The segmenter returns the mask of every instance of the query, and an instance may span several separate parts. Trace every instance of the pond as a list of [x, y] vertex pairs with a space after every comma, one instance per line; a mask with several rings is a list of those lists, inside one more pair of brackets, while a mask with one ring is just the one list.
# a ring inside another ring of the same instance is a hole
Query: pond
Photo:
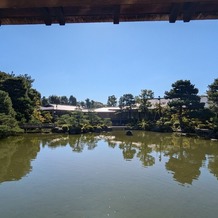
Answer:
[[124, 131], [113, 131], [109, 133], [77, 135], [73, 136], [63, 135], [26, 135], [0, 140], [0, 213], [2, 218], [80, 218], [99, 218], [106, 217], [129, 218], [137, 217], [158, 218], [191, 218], [195, 217], [202, 218], [208, 217], [213, 218], [217, 217], [218, 211], [218, 142], [194, 138], [179, 137], [174, 134], [156, 133], [137, 131], [133, 132], [133, 136], [126, 136]]

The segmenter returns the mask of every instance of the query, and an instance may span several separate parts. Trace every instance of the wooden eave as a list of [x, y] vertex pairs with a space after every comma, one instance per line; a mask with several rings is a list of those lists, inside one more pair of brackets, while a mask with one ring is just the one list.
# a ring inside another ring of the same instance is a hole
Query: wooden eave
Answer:
[[48, 25], [55, 24], [65, 25], [67, 23], [78, 23], [101, 22], [112, 22], [115, 24], [119, 24], [119, 22], [144, 21], [168, 21], [172, 24], [178, 20], [182, 20], [187, 23], [191, 20], [195, 20], [218, 19], [218, 0], [191, 0], [187, 1], [183, 0], [111, 0], [33, 0], [0, 0], [0, 25], [29, 24], [44, 24]]

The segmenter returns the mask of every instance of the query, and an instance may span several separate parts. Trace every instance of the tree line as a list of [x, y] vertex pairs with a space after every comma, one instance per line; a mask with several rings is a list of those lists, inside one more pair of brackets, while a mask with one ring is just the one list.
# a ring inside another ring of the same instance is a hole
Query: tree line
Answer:
[[79, 106], [83, 108], [91, 109], [92, 108], [98, 108], [106, 106], [102, 103], [97, 101], [91, 100], [88, 98], [85, 99], [85, 101], [77, 101], [77, 98], [72, 95], [71, 94], [69, 98], [66, 96], [64, 96], [50, 95], [47, 99], [44, 95], [41, 100], [42, 106], [46, 106], [50, 104], [59, 104], [64, 105]]
[[69, 97], [52, 95], [47, 98], [43, 96], [42, 99], [40, 92], [32, 88], [34, 80], [27, 74], [15, 76], [13, 73], [9, 74], [4, 72], [0, 72], [0, 135], [8, 135], [22, 131], [19, 127], [21, 124], [28, 123], [40, 123], [57, 122], [49, 112], [44, 112], [40, 110], [40, 106], [45, 106], [49, 104], [62, 104], [78, 106], [85, 108], [95, 108], [107, 106], [112, 107], [119, 106], [120, 109], [117, 113], [121, 121], [125, 119], [125, 124], [138, 129], [153, 130], [161, 130], [165, 131], [172, 130], [179, 130], [183, 132], [192, 132], [197, 128], [201, 129], [203, 128], [210, 129], [217, 132], [218, 126], [218, 79], [215, 79], [213, 83], [208, 86], [207, 94], [210, 106], [209, 108], [205, 108], [198, 95], [198, 89], [188, 80], [179, 80], [172, 84], [171, 90], [165, 92], [164, 98], [171, 99], [166, 107], [162, 107], [159, 101], [153, 109], [149, 100], [154, 99], [154, 92], [151, 90], [143, 89], [138, 96], [134, 96], [131, 94], [124, 94], [118, 100], [115, 95], [109, 96], [106, 105], [100, 102], [92, 100], [88, 98], [83, 101], [77, 101], [76, 97], [72, 95]]
[[41, 116], [40, 113], [39, 108], [41, 104], [41, 95], [37, 90], [32, 88], [32, 83], [35, 81], [31, 77], [26, 74], [24, 75], [15, 76], [13, 73], [9, 74], [0, 71], [0, 136], [10, 135], [19, 132], [23, 132], [19, 127], [18, 123], [26, 123], [30, 122], [34, 120], [40, 120]]

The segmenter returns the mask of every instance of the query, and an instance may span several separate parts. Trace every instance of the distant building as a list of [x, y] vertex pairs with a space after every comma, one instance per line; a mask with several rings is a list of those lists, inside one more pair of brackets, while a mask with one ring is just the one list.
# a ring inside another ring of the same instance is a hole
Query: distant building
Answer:
[[[172, 99], [168, 99], [160, 98], [161, 99], [157, 98], [155, 98], [148, 101], [151, 103], [151, 107], [148, 109], [155, 109], [160, 103], [161, 107], [166, 107], [171, 100], [172, 102]], [[204, 107], [207, 108], [209, 107], [208, 101], [208, 97], [205, 95], [201, 95], [199, 96], [200, 98], [200, 102], [205, 104]]]
[[204, 107], [207, 108], [209, 108], [208, 96], [206, 95], [201, 95], [200, 98], [201, 98], [200, 101], [201, 103], [205, 103]]
[[[42, 112], [43, 111], [47, 111], [52, 113], [52, 115], [61, 115], [69, 113], [75, 111], [80, 111], [84, 113], [95, 112], [99, 117], [104, 118], [110, 118], [113, 124], [115, 125], [119, 125], [119, 124], [124, 122], [124, 121], [127, 117], [127, 111], [125, 117], [125, 111], [123, 114], [124, 116], [120, 116], [120, 113], [118, 113], [122, 110], [118, 107], [105, 107], [90, 109], [85, 109], [81, 107], [77, 106], [65, 105], [53, 104], [49, 104], [49, 105], [45, 107], [41, 107]], [[153, 99], [148, 100], [151, 104], [152, 105], [148, 108], [150, 109], [154, 109], [160, 106], [163, 108], [167, 107], [169, 102], [173, 99], [156, 98]], [[200, 102], [205, 103], [205, 108], [209, 107], [208, 101], [208, 97], [205, 95], [203, 95], [199, 97], [201, 98]], [[133, 112], [137, 112], [138, 108], [139, 110], [139, 105], [135, 105], [132, 109]]]
[[151, 103], [151, 107], [150, 105], [149, 109], [153, 109], [157, 108], [158, 105], [159, 107], [159, 103], [161, 107], [167, 107], [168, 103], [173, 100], [169, 99], [159, 98], [153, 98], [155, 99], [150, 99], [149, 102]]
[[47, 111], [52, 113], [53, 114], [55, 113], [59, 115], [64, 114], [75, 111], [81, 111], [80, 107], [76, 106], [66, 105], [54, 104], [50, 104], [47, 106], [41, 107], [42, 112], [43, 111]]

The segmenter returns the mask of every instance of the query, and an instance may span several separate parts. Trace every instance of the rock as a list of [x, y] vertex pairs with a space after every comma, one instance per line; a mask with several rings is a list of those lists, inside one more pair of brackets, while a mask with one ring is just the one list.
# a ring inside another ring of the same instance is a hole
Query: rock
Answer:
[[132, 136], [134, 134], [129, 130], [127, 131], [126, 132], [127, 137], [128, 136]]

